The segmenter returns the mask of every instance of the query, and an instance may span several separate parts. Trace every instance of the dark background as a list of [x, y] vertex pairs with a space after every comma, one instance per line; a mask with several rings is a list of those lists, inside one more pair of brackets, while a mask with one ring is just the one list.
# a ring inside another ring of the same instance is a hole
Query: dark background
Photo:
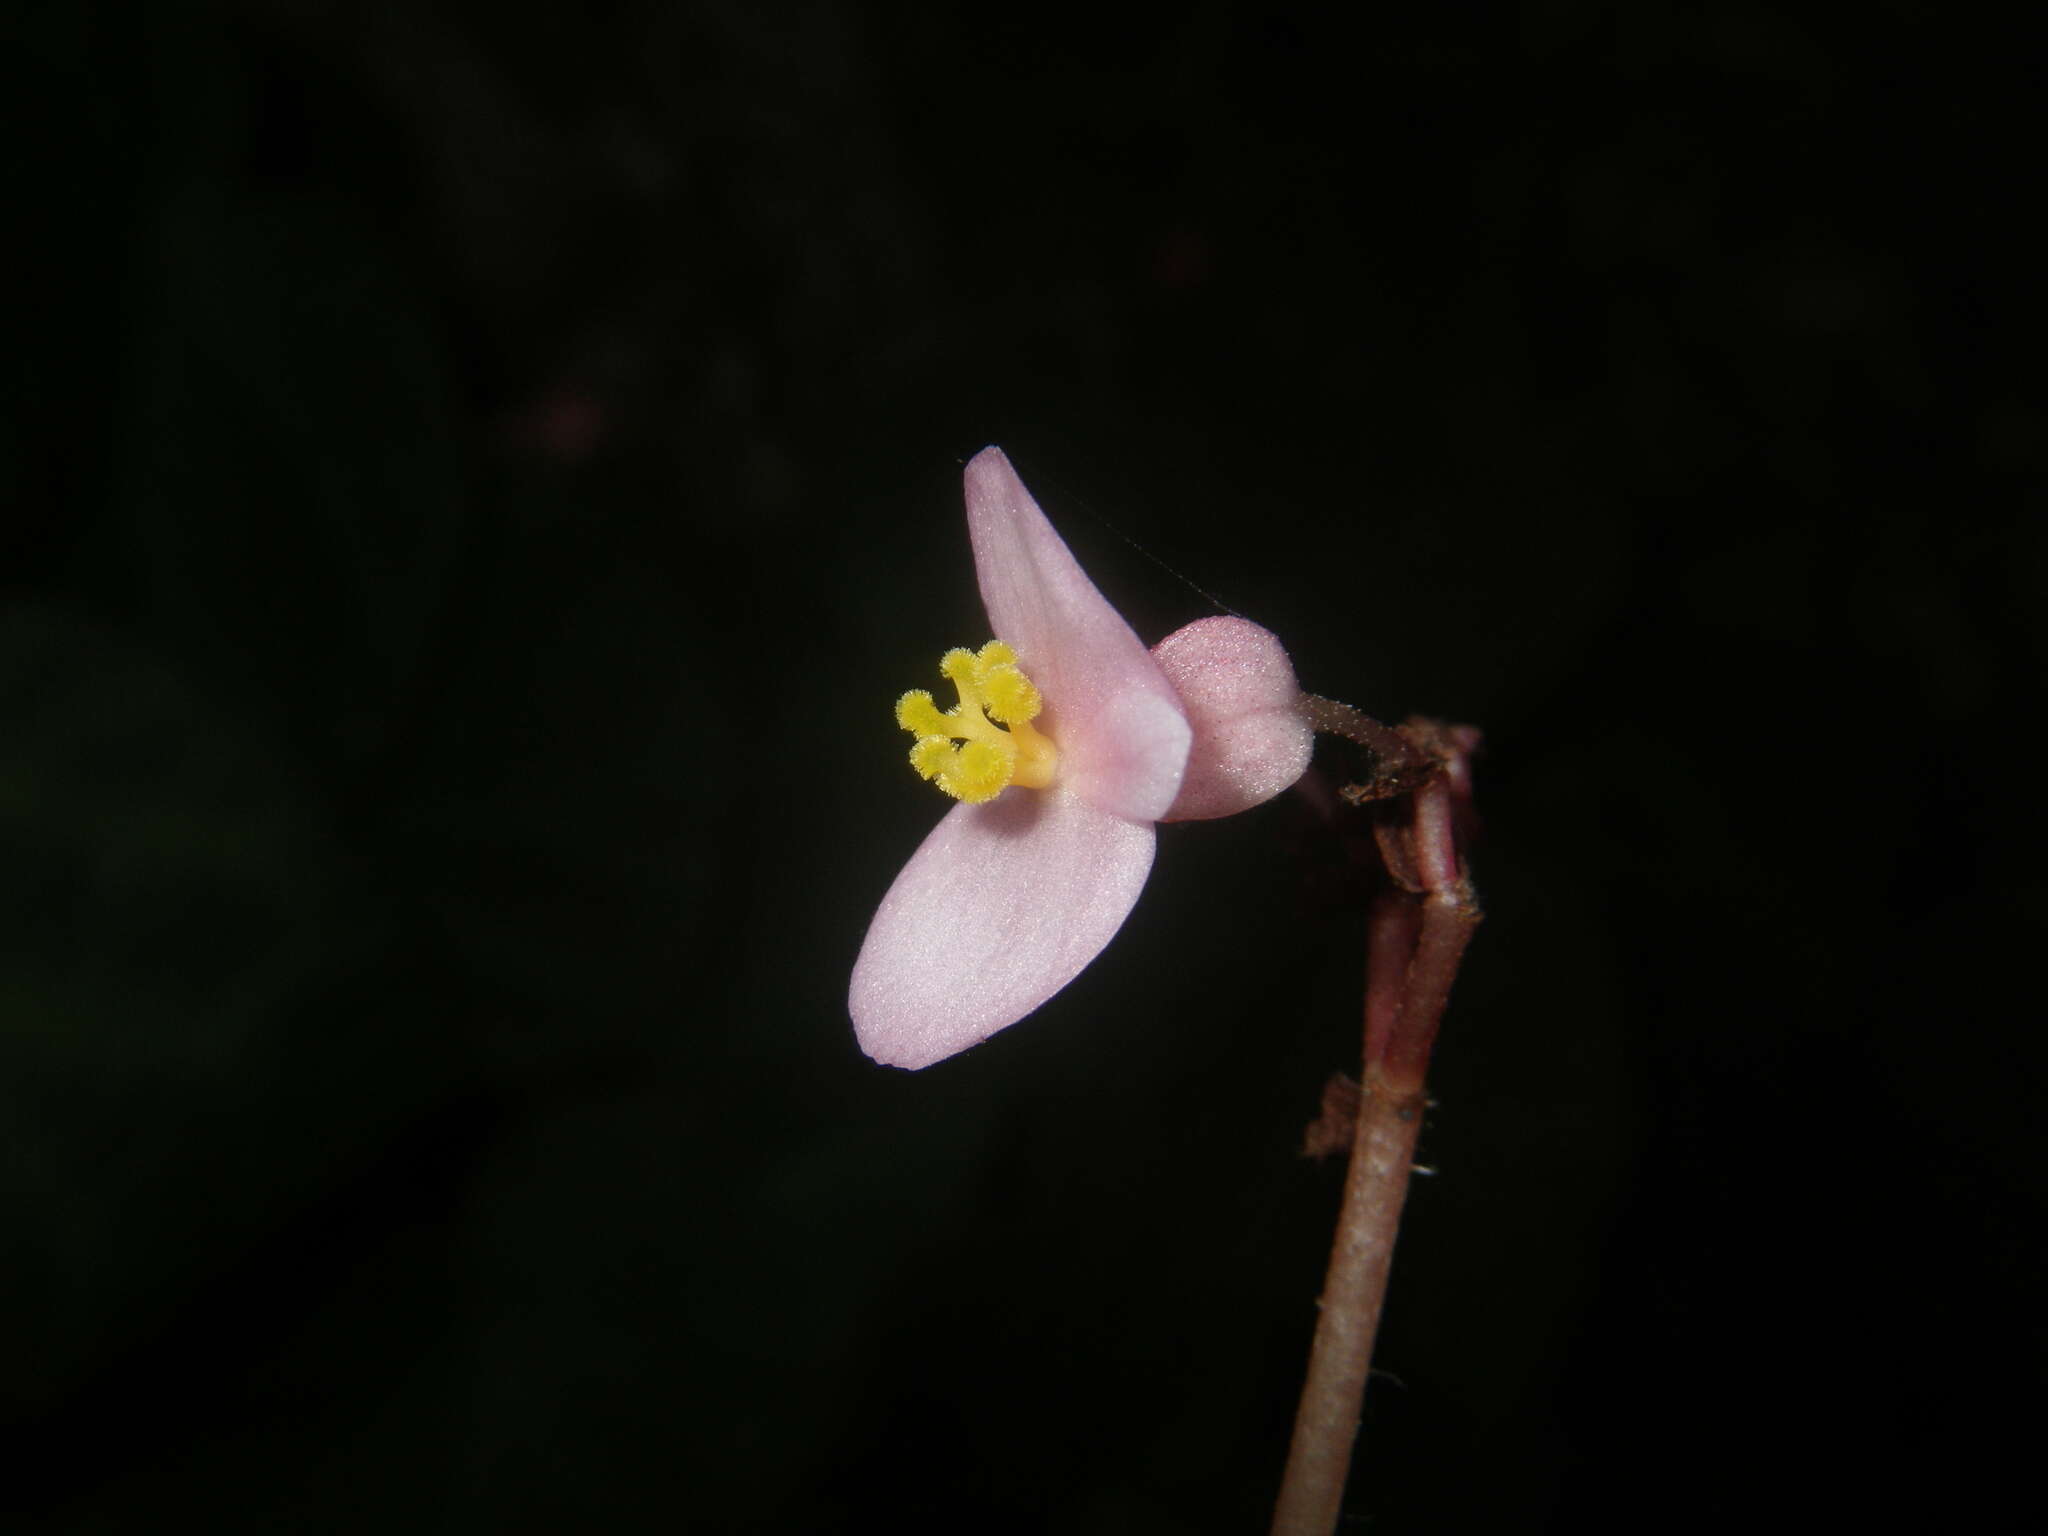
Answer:
[[1325, 1076], [1356, 1061], [1361, 920], [1331, 838], [1293, 797], [1226, 822], [1167, 828], [1147, 896], [1104, 957], [1027, 1024], [921, 1075], [873, 1067], [851, 1043], [843, 987], [872, 905], [942, 805], [905, 771], [890, 702], [983, 628], [959, 509], [958, 466], [1001, 442], [1096, 578], [1149, 641], [1223, 602], [1280, 632], [1306, 685], [1393, 718], [1418, 710], [1484, 725], [1482, 928], [1440, 1044], [1436, 1089], [1349, 1508], [1363, 1530], [1725, 1530], [1755, 1522], [1988, 1529], [1987, 1501], [2039, 1455], [2045, 1071], [2036, 967], [2048, 906], [2033, 839], [2044, 439], [2026, 50], [1918, 5], [1874, 4], [1846, 25], [1754, 5], [1384, 8], [1359, 32], [1306, 8], [1201, 3], [1160, 13], [717, 4], [366, 7], [250, 2], [37, 7], [13, 52], [1, 665], [0, 1504], [13, 1530], [1259, 1531], [1283, 1455], [1341, 1171], [1294, 1155]]

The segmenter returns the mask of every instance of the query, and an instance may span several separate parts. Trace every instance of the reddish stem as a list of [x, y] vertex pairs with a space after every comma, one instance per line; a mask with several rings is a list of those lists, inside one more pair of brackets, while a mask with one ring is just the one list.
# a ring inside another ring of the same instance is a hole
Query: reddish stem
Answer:
[[1375, 1339], [1425, 1104], [1424, 1084], [1428, 1060], [1463, 951], [1480, 917], [1458, 850], [1459, 813], [1471, 790], [1464, 757], [1477, 746], [1477, 732], [1416, 721], [1401, 732], [1409, 745], [1435, 762], [1436, 770], [1381, 826], [1380, 844], [1395, 886], [1375, 899], [1368, 925], [1364, 1071], [1346, 1184], [1303, 1391], [1272, 1529], [1274, 1536], [1329, 1536], [1339, 1519]]

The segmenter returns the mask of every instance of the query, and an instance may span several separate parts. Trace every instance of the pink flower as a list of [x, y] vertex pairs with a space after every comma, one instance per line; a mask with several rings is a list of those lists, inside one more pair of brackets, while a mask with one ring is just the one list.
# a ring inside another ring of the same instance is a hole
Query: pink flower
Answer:
[[1218, 617], [1187, 626], [1151, 652], [1085, 575], [998, 448], [987, 448], [965, 470], [967, 514], [981, 594], [997, 641], [977, 653], [949, 652], [941, 670], [960, 688], [961, 704], [944, 714], [922, 691], [903, 696], [897, 718], [916, 738], [912, 766], [964, 801], [949, 811], [900, 872], [871, 923], [851, 980], [849, 1008], [861, 1048], [880, 1063], [918, 1069], [970, 1047], [1043, 1005], [1103, 949], [1129, 914], [1150, 870], [1159, 820], [1217, 817], [1260, 803], [1293, 783], [1307, 763], [1311, 736], [1290, 665], [1274, 636], [1246, 620]]

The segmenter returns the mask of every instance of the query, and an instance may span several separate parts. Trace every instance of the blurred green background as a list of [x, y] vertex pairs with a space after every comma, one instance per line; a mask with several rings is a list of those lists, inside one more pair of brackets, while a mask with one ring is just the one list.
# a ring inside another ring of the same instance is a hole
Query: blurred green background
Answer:
[[1962, 1524], [2038, 1447], [2001, 1392], [2042, 1378], [2043, 1054], [2032, 964], [2048, 924], [2024, 727], [2044, 658], [2040, 289], [2015, 162], [2034, 85], [2023, 53], [1909, 5], [1872, 5], [1850, 31], [1769, 8], [1543, 4], [1328, 20], [1322, 8], [1231, 4], [950, 15], [857, 3], [375, 7], [248, 1], [28, 8], [10, 53], [12, 253], [0, 557], [0, 1286], [0, 1518], [10, 1530], [1198, 1532], [1262, 1530], [1284, 1450], [1341, 1172], [1295, 1156], [1324, 1078], [1356, 1063], [1362, 915], [1335, 841], [1298, 800], [1164, 833], [1152, 887], [1105, 957], [1029, 1022], [925, 1074], [875, 1068], [852, 1046], [843, 989], [869, 913], [942, 804], [906, 772], [888, 708], [951, 645], [985, 640], [959, 508], [960, 463], [996, 441], [1148, 641], [1224, 603], [1281, 633], [1307, 686], [1394, 719], [1414, 710], [1483, 724], [1484, 926], [1451, 1007], [1424, 1146], [1349, 1510], [1387, 1531], [1715, 1530], [1755, 1519]]

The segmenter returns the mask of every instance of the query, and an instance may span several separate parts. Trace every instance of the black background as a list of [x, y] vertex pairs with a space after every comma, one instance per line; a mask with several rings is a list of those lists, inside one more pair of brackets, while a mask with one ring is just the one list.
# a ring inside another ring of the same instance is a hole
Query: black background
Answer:
[[1283, 1454], [1341, 1171], [1294, 1155], [1324, 1077], [1356, 1062], [1361, 916], [1302, 801], [1165, 832], [1148, 892], [1104, 958], [1024, 1026], [920, 1075], [873, 1067], [852, 1046], [843, 989], [872, 905], [942, 805], [905, 771], [890, 701], [983, 629], [959, 508], [960, 463], [1001, 442], [1099, 583], [1149, 641], [1223, 602], [1280, 632], [1306, 685], [1393, 718], [1416, 710], [1484, 725], [1481, 929], [1440, 1043], [1435, 1091], [1349, 1508], [1375, 1531], [1725, 1530], [1757, 1521], [1988, 1529], [1987, 1502], [2039, 1452], [2045, 1071], [2035, 959], [2048, 913], [2033, 832], [2044, 447], [2026, 49], [1923, 6], [1878, 3], [1843, 21], [1758, 5], [1391, 8], [1339, 25], [1318, 9], [1205, 3], [1160, 12], [703, 4], [367, 7], [250, 2], [37, 8], [15, 53], [0, 663], [0, 1132], [5, 1138], [0, 1507], [39, 1530], [1258, 1531]]

